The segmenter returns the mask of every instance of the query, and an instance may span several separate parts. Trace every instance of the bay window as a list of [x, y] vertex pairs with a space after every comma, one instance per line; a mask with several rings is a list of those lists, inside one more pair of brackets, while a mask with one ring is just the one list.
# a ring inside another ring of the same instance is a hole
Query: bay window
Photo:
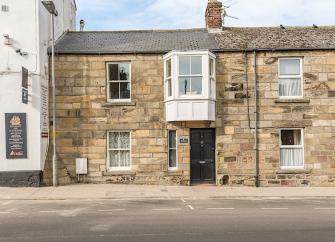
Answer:
[[166, 118], [167, 121], [196, 121], [200, 120], [207, 121], [214, 121], [215, 119], [216, 86], [215, 77], [215, 55], [208, 51], [172, 51], [164, 56], [164, 83]]
[[298, 58], [283, 58], [279, 59], [279, 97], [282, 98], [302, 98], [303, 96], [303, 82], [302, 63], [302, 59]]

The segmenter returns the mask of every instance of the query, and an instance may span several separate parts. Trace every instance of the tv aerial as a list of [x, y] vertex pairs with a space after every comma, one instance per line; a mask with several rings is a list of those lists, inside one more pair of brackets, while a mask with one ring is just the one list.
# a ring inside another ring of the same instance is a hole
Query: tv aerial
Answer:
[[[229, 14], [228, 15], [227, 9], [228, 9], [237, 2], [232, 2], [232, 0], [229, 0], [223, 3], [223, 10], [222, 14], [223, 20], [226, 16], [227, 17], [235, 19], [240, 19], [237, 17], [233, 16]], [[231, 3], [229, 6], [228, 3]]]

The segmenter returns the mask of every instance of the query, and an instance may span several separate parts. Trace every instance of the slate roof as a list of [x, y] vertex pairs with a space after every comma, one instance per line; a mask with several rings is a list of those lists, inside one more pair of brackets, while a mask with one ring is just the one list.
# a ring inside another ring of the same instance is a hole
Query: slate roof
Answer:
[[107, 32], [103, 31], [95, 32], [68, 32], [57, 41], [55, 49], [55, 53], [70, 54], [79, 54], [83, 53], [87, 54], [92, 53], [165, 53], [174, 50], [203, 50], [208, 49], [213, 50], [218, 48], [218, 45], [213, 35], [208, 34], [207, 29], [187, 29], [183, 30], [157, 30], [135, 31], [119, 31]]
[[222, 32], [215, 34], [216, 39], [219, 45], [221, 50], [268, 49], [272, 49], [277, 50], [281, 49], [285, 50], [294, 49], [335, 49], [335, 26], [323, 27], [286, 27], [283, 29], [279, 27], [246, 27], [242, 28], [228, 27], [224, 27]]
[[279, 27], [245, 27], [241, 28], [231, 27], [224, 27], [222, 31], [218, 33], [208, 33], [207, 29], [161, 30], [115, 31], [107, 32], [103, 31], [91, 32], [69, 32], [65, 34], [57, 41], [55, 51], [60, 54], [93, 54], [124, 53], [166, 53], [172, 50], [199, 50], [226, 51], [235, 51], [259, 49], [264, 50], [297, 50], [302, 49], [306, 50], [327, 49], [331, 49], [335, 50], [335, 26], [323, 27], [286, 27], [283, 29]]

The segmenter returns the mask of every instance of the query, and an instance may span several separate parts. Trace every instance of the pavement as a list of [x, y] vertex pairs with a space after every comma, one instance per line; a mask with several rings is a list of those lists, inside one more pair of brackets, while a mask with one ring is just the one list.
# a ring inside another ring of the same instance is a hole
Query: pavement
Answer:
[[276, 199], [280, 198], [285, 199], [314, 198], [335, 198], [335, 187], [263, 187], [259, 188], [251, 187], [222, 187], [205, 185], [193, 186], [168, 186], [134, 185], [93, 184], [78, 184], [66, 186], [33, 188], [16, 188], [0, 187], [0, 200], [79, 200], [102, 199], [162, 199], [187, 198], [198, 199], [219, 198], [236, 199], [261, 198]]

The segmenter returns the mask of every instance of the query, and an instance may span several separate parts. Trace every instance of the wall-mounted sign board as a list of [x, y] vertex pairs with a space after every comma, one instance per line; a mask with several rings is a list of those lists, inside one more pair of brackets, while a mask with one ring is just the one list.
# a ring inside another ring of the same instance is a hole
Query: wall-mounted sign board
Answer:
[[5, 116], [6, 143], [6, 158], [9, 159], [26, 159], [27, 157], [27, 134], [26, 117], [26, 113], [6, 113]]
[[188, 145], [189, 143], [189, 137], [187, 136], [181, 136], [178, 138], [179, 142], [178, 143], [182, 145]]

